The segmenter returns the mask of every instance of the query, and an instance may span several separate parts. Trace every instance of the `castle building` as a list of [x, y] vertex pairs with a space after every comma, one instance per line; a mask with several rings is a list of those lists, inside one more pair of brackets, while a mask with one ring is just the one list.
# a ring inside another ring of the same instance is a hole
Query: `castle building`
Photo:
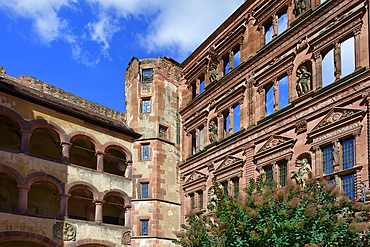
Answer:
[[133, 57], [126, 70], [125, 77], [126, 114], [93, 103], [29, 76], [11, 77], [0, 67], [0, 247], [81, 246], [174, 246], [175, 234], [191, 212], [202, 215], [212, 212], [212, 188], [214, 179], [229, 194], [235, 197], [241, 196], [250, 179], [260, 176], [284, 186], [289, 178], [303, 185], [305, 176], [310, 172], [317, 178], [326, 178], [340, 188], [348, 198], [369, 203], [369, 137], [370, 72], [369, 2], [362, 0], [261, 0], [245, 2], [181, 63], [166, 57], [140, 59]]

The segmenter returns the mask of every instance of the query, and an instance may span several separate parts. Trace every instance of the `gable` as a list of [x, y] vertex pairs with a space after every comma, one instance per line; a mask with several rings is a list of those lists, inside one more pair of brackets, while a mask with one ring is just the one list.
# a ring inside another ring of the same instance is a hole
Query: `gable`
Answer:
[[216, 171], [217, 171], [229, 166], [230, 165], [236, 163], [240, 161], [243, 161], [243, 159], [237, 157], [232, 155], [227, 155], [222, 163], [217, 167]]
[[267, 150], [275, 147], [279, 145], [292, 140], [292, 138], [276, 135], [272, 135], [266, 142], [259, 150], [257, 153], [257, 154], [263, 152]]

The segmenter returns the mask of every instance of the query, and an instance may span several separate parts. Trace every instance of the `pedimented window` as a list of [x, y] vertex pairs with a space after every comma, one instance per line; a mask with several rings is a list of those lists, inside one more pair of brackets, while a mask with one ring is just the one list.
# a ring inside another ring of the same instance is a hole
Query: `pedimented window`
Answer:
[[204, 196], [206, 188], [206, 183], [208, 176], [198, 171], [193, 171], [185, 180], [183, 184], [182, 185], [185, 195], [188, 199], [188, 205], [191, 211], [193, 211], [198, 214], [205, 212], [204, 201]]

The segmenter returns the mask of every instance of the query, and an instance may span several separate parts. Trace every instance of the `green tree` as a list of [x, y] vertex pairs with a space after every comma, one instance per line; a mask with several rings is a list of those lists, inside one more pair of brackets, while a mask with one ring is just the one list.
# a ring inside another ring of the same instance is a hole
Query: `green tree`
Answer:
[[275, 183], [270, 181], [263, 181], [261, 176], [256, 181], [252, 179], [249, 186], [245, 189], [246, 195], [242, 198], [236, 199], [225, 194], [218, 187], [214, 182], [218, 201], [215, 213], [200, 217], [191, 214], [188, 219], [188, 225], [182, 227], [183, 231], [177, 233], [179, 239], [174, 242], [183, 246], [267, 246], [369, 246], [369, 216], [370, 206], [347, 199], [338, 188], [324, 180], [308, 179], [304, 189], [289, 180], [285, 187], [277, 187]]

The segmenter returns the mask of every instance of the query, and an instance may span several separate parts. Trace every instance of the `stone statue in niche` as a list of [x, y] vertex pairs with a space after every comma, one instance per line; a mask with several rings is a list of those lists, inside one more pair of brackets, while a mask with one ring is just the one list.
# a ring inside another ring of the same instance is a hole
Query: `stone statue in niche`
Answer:
[[53, 236], [56, 240], [57, 239], [64, 241], [76, 241], [76, 236], [77, 232], [76, 227], [71, 224], [64, 222], [57, 222], [53, 227]]
[[294, 1], [295, 3], [295, 15], [298, 16], [303, 13], [310, 9], [310, 0], [296, 0]]
[[217, 142], [218, 136], [218, 129], [214, 121], [211, 121], [209, 129], [209, 139], [211, 143]]
[[212, 186], [209, 191], [208, 196], [207, 208], [210, 212], [214, 212], [217, 205], [217, 196], [215, 190], [216, 189]]
[[309, 175], [312, 171], [311, 167], [307, 159], [305, 158], [303, 158], [301, 162], [301, 166], [298, 170], [298, 172], [294, 171], [291, 172], [293, 173], [297, 183], [298, 184], [300, 185], [302, 189], [306, 187], [306, 180], [307, 180]]
[[297, 71], [297, 76], [299, 77], [297, 81], [296, 89], [299, 97], [305, 94], [311, 90], [310, 87], [311, 81], [311, 73], [306, 70], [308, 69], [304, 66], [300, 66], [298, 70]]
[[215, 62], [211, 62], [209, 69], [210, 74], [209, 77], [210, 83], [212, 83], [216, 81], [217, 81], [218, 74], [217, 69], [217, 64]]

